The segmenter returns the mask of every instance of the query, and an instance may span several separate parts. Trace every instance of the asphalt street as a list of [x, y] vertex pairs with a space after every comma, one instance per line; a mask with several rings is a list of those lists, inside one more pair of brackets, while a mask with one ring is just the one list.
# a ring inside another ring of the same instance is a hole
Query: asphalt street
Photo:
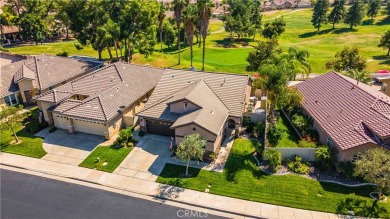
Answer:
[[0, 169], [1, 187], [1, 218], [6, 219], [10, 218], [15, 219], [20, 219], [27, 218], [32, 219], [37, 218], [41, 219], [48, 218], [75, 218], [79, 219], [84, 218], [102, 218], [106, 219], [117, 218], [135, 218], [139, 219], [146, 218], [156, 218], [160, 219], [167, 218], [223, 218], [201, 212], [194, 212], [160, 203], [150, 201], [101, 190], [79, 185], [54, 180], [36, 176]]

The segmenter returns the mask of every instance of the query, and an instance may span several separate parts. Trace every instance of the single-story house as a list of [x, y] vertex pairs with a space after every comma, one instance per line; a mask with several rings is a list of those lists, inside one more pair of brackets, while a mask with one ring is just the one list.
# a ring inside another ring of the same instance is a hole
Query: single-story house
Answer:
[[27, 59], [12, 63], [1, 67], [1, 84], [2, 90], [0, 104], [3, 103], [10, 105], [15, 105], [13, 101], [9, 104], [7, 101], [7, 96], [9, 96], [13, 99], [16, 94], [16, 99], [19, 103], [18, 93], [21, 97], [21, 102], [25, 104], [32, 104], [32, 96], [36, 95], [55, 88], [70, 81], [82, 76], [102, 66], [102, 63], [81, 61], [76, 59], [71, 58], [43, 55], [39, 55], [31, 57]]
[[355, 80], [335, 72], [328, 72], [330, 73], [310, 79], [296, 85], [297, 89], [302, 93], [304, 99], [301, 105], [304, 111], [313, 121], [313, 127], [318, 131], [320, 138], [320, 142], [328, 146], [336, 148], [338, 152], [337, 157], [339, 161], [351, 161], [357, 153], [361, 153], [373, 148], [382, 147], [390, 149], [390, 98], [381, 92], [374, 89], [370, 86], [363, 83], [359, 83]]
[[247, 75], [228, 74], [167, 69], [164, 73], [156, 87], [152, 95], [142, 111], [138, 113], [141, 129], [147, 133], [175, 137], [175, 143], [179, 144], [184, 137], [189, 134], [198, 133], [207, 141], [206, 148], [206, 155], [218, 151], [224, 137], [227, 128], [238, 132], [243, 120], [243, 114], [247, 109], [252, 88], [252, 78]]
[[35, 97], [39, 109], [43, 111], [44, 118], [49, 124], [53, 124], [58, 128], [67, 130], [71, 133], [76, 132], [81, 132], [103, 136], [107, 139], [111, 138], [121, 127], [130, 126], [137, 122], [135, 114], [141, 110], [148, 99], [151, 95], [164, 70], [150, 67], [121, 63], [115, 63], [94, 71]]
[[381, 82], [381, 86], [380, 91], [387, 95], [388, 96], [390, 96], [390, 75], [386, 75], [388, 76], [377, 77], [376, 79], [380, 81]]

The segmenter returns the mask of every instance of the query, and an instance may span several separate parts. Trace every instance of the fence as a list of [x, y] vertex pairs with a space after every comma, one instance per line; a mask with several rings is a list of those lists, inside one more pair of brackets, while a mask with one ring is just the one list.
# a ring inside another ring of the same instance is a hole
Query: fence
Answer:
[[[294, 155], [298, 155], [302, 157], [304, 161], [305, 160], [310, 161], [315, 161], [315, 151], [319, 149], [317, 148], [273, 148], [280, 151], [283, 159], [291, 159]], [[268, 150], [272, 148], [266, 147], [265, 150]]]
[[243, 115], [243, 116], [250, 117], [252, 122], [256, 124], [260, 122], [265, 122], [266, 120], [266, 114], [254, 113], [249, 112], [245, 112]]

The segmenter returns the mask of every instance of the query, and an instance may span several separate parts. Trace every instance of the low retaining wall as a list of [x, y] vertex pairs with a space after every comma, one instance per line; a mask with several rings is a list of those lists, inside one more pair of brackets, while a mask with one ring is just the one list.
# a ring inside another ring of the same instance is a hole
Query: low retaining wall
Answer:
[[[302, 157], [304, 159], [302, 160], [311, 161], [315, 161], [315, 153], [318, 148], [277, 148], [277, 147], [273, 149], [275, 149], [279, 150], [281, 153], [283, 159], [291, 159], [294, 155], [298, 155]], [[272, 148], [266, 147], [265, 150], [268, 150]]]
[[266, 120], [266, 114], [253, 113], [249, 112], [245, 112], [244, 114], [243, 112], [243, 116], [250, 117], [252, 122], [256, 124], [260, 122], [265, 122]]

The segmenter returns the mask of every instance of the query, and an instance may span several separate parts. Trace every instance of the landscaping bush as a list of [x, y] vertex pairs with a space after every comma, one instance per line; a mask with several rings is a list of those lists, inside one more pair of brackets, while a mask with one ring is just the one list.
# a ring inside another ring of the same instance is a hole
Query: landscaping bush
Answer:
[[142, 130], [141, 129], [138, 133], [138, 136], [143, 137], [145, 134], [146, 133]]
[[133, 140], [132, 135], [133, 137], [132, 127], [128, 127], [128, 128], [123, 129], [119, 131], [118, 136], [115, 142], [114, 141], [114, 145], [119, 145], [117, 146], [125, 147], [129, 146], [129, 142], [132, 148], [133, 144], [132, 140]]
[[316, 147], [316, 143], [314, 138], [313, 140], [310, 136], [305, 136], [304, 138], [299, 141], [298, 146], [302, 148], [314, 148]]
[[298, 155], [295, 155], [293, 160], [287, 160], [286, 162], [289, 170], [293, 171], [294, 173], [301, 174], [307, 174], [309, 171], [308, 162], [302, 160], [302, 157]]
[[215, 153], [213, 152], [209, 154], [209, 159], [212, 161], [214, 161], [216, 158], [217, 157]]
[[243, 117], [243, 122], [242, 126], [245, 127], [246, 127], [251, 124], [252, 124], [251, 118], [246, 116]]
[[249, 133], [253, 134], [253, 132], [255, 125], [254, 123], [250, 123], [246, 128], [246, 132]]
[[52, 133], [58, 129], [56, 127], [52, 127], [49, 129], [49, 133]]
[[291, 118], [292, 124], [299, 130], [304, 130], [308, 125], [309, 127], [309, 122], [307, 118], [308, 117], [302, 116], [304, 115], [294, 114]]
[[68, 57], [68, 52], [66, 51], [62, 51], [64, 52], [60, 52], [55, 55], [57, 56], [64, 57]]
[[260, 122], [255, 125], [257, 126], [254, 126], [254, 130], [253, 130], [255, 135], [260, 138], [260, 137], [263, 138], [265, 133], [265, 124], [262, 122]]
[[0, 51], [7, 52], [9, 52], [9, 50], [4, 48], [5, 47], [0, 46]]
[[74, 43], [75, 48], [78, 50], [82, 50], [83, 48], [83, 46], [77, 43]]
[[281, 164], [282, 160], [281, 152], [279, 150], [275, 149], [267, 149], [269, 150], [265, 150], [264, 154], [265, 158], [267, 158], [268, 159], [270, 168], [275, 172], [276, 172], [278, 168]]
[[337, 166], [336, 167], [337, 172], [342, 174], [347, 177], [351, 179], [354, 179], [355, 177], [355, 164], [349, 161], [345, 162], [339, 162]]
[[320, 147], [316, 150], [315, 155], [316, 164], [319, 168], [320, 170], [324, 171], [330, 169], [334, 167], [333, 151], [334, 150], [325, 146], [321, 146], [323, 147]]
[[252, 143], [256, 150], [257, 154], [262, 155], [262, 154], [264, 150], [264, 146], [257, 140], [251, 140]]
[[276, 147], [279, 141], [282, 137], [283, 132], [275, 125], [270, 125], [268, 128], [267, 134], [267, 138], [268, 142], [272, 147]]

